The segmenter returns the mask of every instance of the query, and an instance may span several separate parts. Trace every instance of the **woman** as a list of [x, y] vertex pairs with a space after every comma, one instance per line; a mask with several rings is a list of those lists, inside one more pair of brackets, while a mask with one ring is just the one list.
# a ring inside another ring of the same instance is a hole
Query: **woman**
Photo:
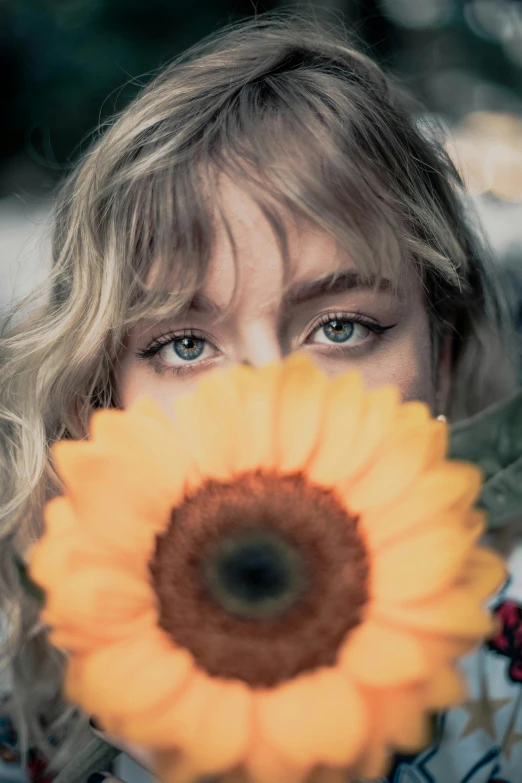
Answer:
[[[53, 265], [46, 304], [4, 335], [1, 346], [0, 400], [3, 430], [1, 589], [3, 607], [11, 619], [9, 660], [13, 671], [15, 717], [58, 770], [89, 736], [88, 718], [59, 699], [64, 658], [51, 649], [32, 603], [21, 594], [11, 561], [42, 533], [41, 510], [48, 498], [60, 493], [60, 483], [48, 459], [48, 446], [59, 438], [85, 438], [92, 410], [99, 407], [127, 407], [140, 392], [152, 395], [167, 412], [170, 401], [212, 368], [238, 362], [259, 365], [303, 348], [331, 376], [357, 366], [369, 386], [395, 382], [404, 398], [427, 401], [434, 413], [455, 420], [472, 414], [512, 391], [513, 377], [507, 354], [500, 297], [488, 267], [488, 253], [465, 212], [461, 180], [435, 133], [421, 129], [422, 108], [366, 55], [344, 37], [292, 15], [279, 14], [232, 25], [186, 53], [165, 69], [107, 129], [67, 182], [57, 203]], [[451, 733], [437, 752], [437, 782], [460, 780], [494, 745], [490, 735], [462, 746]], [[125, 748], [147, 766], [147, 748]]]

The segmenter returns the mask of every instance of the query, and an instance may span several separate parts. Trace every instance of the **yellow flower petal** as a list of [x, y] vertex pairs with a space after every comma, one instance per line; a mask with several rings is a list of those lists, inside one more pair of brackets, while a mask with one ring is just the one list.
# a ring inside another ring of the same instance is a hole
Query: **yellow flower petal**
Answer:
[[386, 735], [390, 738], [392, 746], [400, 751], [407, 753], [419, 752], [430, 745], [433, 739], [430, 720], [426, 712], [421, 712], [421, 704], [417, 690], [412, 689], [411, 693], [397, 692], [394, 700], [386, 698], [386, 708], [385, 725]]
[[[398, 390], [394, 387], [382, 387], [368, 391], [361, 397], [360, 378], [350, 374], [336, 386], [331, 388], [331, 392], [338, 404], [329, 416], [324, 434], [316, 457], [312, 459], [306, 473], [314, 483], [342, 490], [351, 484], [352, 480], [364, 467], [378, 448], [380, 443], [391, 428], [400, 401]], [[340, 402], [344, 386], [346, 393], [346, 401], [342, 408]], [[327, 404], [332, 402], [327, 394]], [[352, 403], [354, 407], [353, 413], [349, 407]]]
[[201, 774], [214, 774], [228, 770], [244, 758], [252, 730], [252, 695], [243, 683], [221, 681], [219, 693], [211, 698], [203, 709], [197, 732], [187, 733], [183, 740], [182, 748], [188, 759]]
[[290, 473], [302, 469], [317, 443], [325, 411], [325, 396], [329, 383], [326, 374], [315, 367], [306, 354], [294, 353], [285, 364], [279, 396], [276, 418], [277, 433], [276, 466], [281, 473]]
[[501, 556], [497, 553], [484, 547], [476, 547], [470, 554], [459, 582], [461, 586], [469, 588], [473, 595], [480, 598], [485, 599], [490, 597], [501, 588], [507, 577], [507, 571], [505, 563]]
[[[80, 654], [93, 651], [101, 646], [130, 637], [139, 636], [147, 632], [155, 623], [158, 615], [154, 609], [149, 612], [117, 625], [99, 625], [88, 628], [77, 623], [73, 625], [69, 624], [62, 619], [58, 620], [56, 626], [50, 628], [49, 633], [50, 642], [56, 647], [71, 653], [70, 659], [76, 658]], [[51, 620], [44, 609], [41, 615], [42, 621], [47, 625], [53, 626]]]
[[483, 515], [475, 512], [468, 512], [469, 525], [465, 527], [461, 522], [462, 512], [456, 512], [443, 524], [430, 526], [426, 529], [418, 528], [407, 536], [390, 543], [375, 553], [371, 571], [371, 592], [376, 601], [405, 602], [414, 602], [431, 596], [450, 585], [458, 575], [476, 540], [483, 534], [485, 527]]
[[139, 558], [130, 558], [127, 552], [108, 547], [107, 543], [92, 536], [78, 524], [77, 516], [68, 496], [58, 496], [47, 503], [43, 511], [45, 530], [42, 536], [30, 549], [26, 556], [31, 577], [45, 590], [53, 587], [57, 579], [64, 580], [70, 574], [74, 575], [87, 567], [114, 569], [131, 572], [143, 580], [146, 566], [140, 553]]
[[346, 372], [333, 379], [327, 389], [324, 404], [324, 422], [322, 434], [320, 433], [316, 451], [311, 458], [306, 471], [311, 482], [325, 486], [333, 486], [345, 476], [345, 465], [349, 463], [354, 450], [354, 441], [360, 425], [360, 419], [363, 408], [363, 397], [364, 389], [361, 374], [354, 372]]
[[480, 491], [482, 476], [481, 471], [475, 466], [468, 463], [453, 461], [446, 461], [434, 466], [423, 474], [418, 476], [414, 483], [389, 503], [382, 503], [364, 511], [360, 518], [360, 524], [370, 548], [374, 551], [387, 542], [409, 532], [419, 525], [438, 524], [439, 515], [455, 506], [461, 509], [464, 516]]
[[[175, 400], [176, 425], [182, 433], [186, 447], [194, 457], [201, 476], [222, 480], [229, 480], [235, 471], [251, 469], [262, 463], [265, 468], [274, 461], [275, 411], [275, 395], [281, 378], [281, 369], [278, 363], [273, 363], [259, 370], [249, 394], [247, 388], [249, 372], [243, 373], [243, 399], [236, 392], [231, 399], [227, 399], [227, 391], [235, 387], [227, 372], [213, 374], [199, 383], [194, 392], [183, 396]], [[244, 444], [245, 433], [240, 430], [246, 425], [252, 440], [252, 451], [249, 462], [245, 460], [237, 441], [241, 437]]]
[[182, 396], [174, 401], [175, 422], [181, 433], [184, 445], [194, 457], [200, 473], [206, 477], [225, 480], [231, 476], [237, 451], [237, 411], [240, 404], [240, 398], [234, 376], [222, 369], [201, 378], [192, 393]]
[[283, 754], [269, 744], [260, 734], [256, 722], [254, 722], [254, 730], [244, 767], [248, 777], [248, 783], [303, 783], [307, 777], [309, 772], [308, 766], [301, 763], [293, 763]]
[[430, 673], [454, 663], [458, 659], [468, 654], [476, 648], [480, 642], [472, 638], [463, 638], [453, 635], [427, 634], [428, 633], [417, 632], [416, 637], [422, 646], [424, 653], [430, 664]]
[[133, 459], [134, 468], [145, 485], [155, 488], [151, 508], [164, 495], [168, 506], [178, 503], [186, 489], [187, 481], [194, 469], [179, 432], [175, 427], [171, 418], [166, 415], [155, 400], [147, 395], [140, 395], [134, 400], [126, 411], [112, 410], [98, 410], [92, 416], [90, 426], [92, 441], [110, 451], [115, 451], [123, 455], [125, 459]]
[[79, 521], [84, 530], [88, 529], [114, 547], [115, 552], [124, 552], [130, 556], [141, 555], [142, 559], [148, 559], [152, 551], [156, 534], [165, 528], [170, 518], [171, 502], [175, 497], [169, 499], [167, 490], [147, 481], [136, 479], [136, 469], [133, 461], [126, 462], [123, 456], [92, 443], [73, 441], [62, 441], [55, 444], [53, 449], [59, 472], [64, 477], [70, 497]]
[[240, 447], [236, 456], [236, 469], [239, 473], [260, 468], [268, 471], [274, 469], [276, 456], [276, 411], [277, 401], [282, 381], [282, 369], [276, 361], [255, 370], [251, 369], [244, 377], [242, 405], [237, 411], [238, 427], [240, 434]]
[[434, 711], [446, 709], [460, 704], [465, 700], [468, 690], [466, 681], [462, 673], [457, 670], [455, 666], [445, 666], [433, 672], [432, 676], [426, 684], [424, 688], [424, 700], [427, 706]]
[[428, 421], [410, 424], [394, 428], [393, 436], [387, 439], [382, 449], [371, 466], [358, 479], [350, 488], [345, 498], [352, 511], [359, 513], [374, 506], [389, 502], [394, 498], [400, 495], [428, 465], [434, 461], [434, 454], [439, 445], [441, 433], [446, 431], [446, 425], [439, 421]]
[[[356, 764], [356, 768], [358, 777], [364, 780], [372, 780], [386, 777], [392, 763], [393, 755], [391, 748], [388, 746], [387, 739], [380, 730], [380, 726], [370, 732], [369, 740], [364, 753]], [[345, 783], [351, 783], [348, 779]]]
[[465, 637], [483, 637], [492, 631], [492, 619], [489, 613], [479, 601], [473, 589], [469, 587], [456, 587], [428, 599], [416, 602], [396, 604], [382, 601], [373, 605], [370, 612], [374, 618], [397, 626], [401, 628], [434, 633], [453, 634]]
[[424, 698], [425, 690], [424, 684], [412, 684], [389, 689], [373, 688], [365, 688], [363, 695], [371, 706], [372, 712], [376, 716], [376, 731], [390, 747], [403, 752], [417, 752], [430, 744], [432, 740], [432, 733]]
[[128, 622], [148, 614], [155, 608], [157, 599], [150, 585], [130, 573], [114, 568], [93, 567], [82, 570], [76, 573], [67, 575], [64, 589], [60, 591], [50, 591], [46, 599], [45, 616], [52, 625], [63, 622], [73, 628], [84, 629], [89, 632], [91, 628], [111, 626], [123, 626]]
[[256, 711], [261, 733], [270, 745], [276, 748], [290, 760], [297, 764], [305, 763], [311, 766], [318, 763], [337, 765], [350, 763], [360, 750], [365, 738], [368, 720], [365, 705], [356, 688], [337, 670], [328, 668], [298, 678], [273, 691], [260, 693], [256, 700]]
[[83, 707], [90, 713], [98, 716], [107, 730], [111, 730], [111, 717], [115, 716], [127, 720], [151, 710], [159, 711], [167, 703], [172, 703], [190, 676], [193, 668], [192, 657], [185, 651], [175, 647], [160, 629], [152, 627], [148, 632], [139, 637], [123, 639], [84, 656], [80, 674], [80, 684], [75, 686], [81, 690]]
[[[124, 728], [126, 737], [131, 741], [157, 748], [177, 747], [182, 755], [199, 774], [213, 770], [214, 766], [220, 767], [220, 771], [234, 765], [246, 749], [250, 723], [249, 716], [251, 709], [250, 697], [241, 686], [210, 677], [199, 669], [193, 669], [192, 676], [178, 696], [163, 704], [152, 716], [136, 715], [131, 722], [127, 721]], [[235, 709], [237, 718], [232, 726], [218, 725], [219, 721], [232, 714]], [[219, 748], [217, 739], [225, 744]]]
[[[339, 663], [351, 678], [360, 683], [377, 687], [388, 687], [423, 679], [428, 673], [429, 669], [426, 657], [414, 634], [379, 623], [369, 621], [361, 625], [349, 634], [339, 655]], [[383, 650], [385, 650], [385, 662], [383, 662]]]
[[384, 441], [392, 429], [399, 409], [400, 398], [398, 389], [394, 387], [380, 387], [366, 392], [362, 416], [350, 456], [344, 467], [343, 475], [335, 485], [341, 490], [352, 485], [353, 481], [367, 466], [371, 459], [376, 457]]

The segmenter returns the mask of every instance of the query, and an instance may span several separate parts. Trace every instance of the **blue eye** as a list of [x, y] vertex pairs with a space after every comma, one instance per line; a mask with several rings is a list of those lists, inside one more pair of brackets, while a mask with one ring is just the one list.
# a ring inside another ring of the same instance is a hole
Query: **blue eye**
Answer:
[[[162, 363], [154, 365], [161, 373], [167, 370], [178, 373], [198, 368], [212, 357], [217, 350], [209, 340], [202, 335], [188, 329], [180, 333], [168, 333], [158, 338], [148, 347], [137, 352], [136, 357], [153, 361], [155, 357], [162, 358]], [[203, 357], [201, 362], [196, 361]], [[211, 355], [207, 355], [209, 349]]]
[[183, 337], [181, 338], [175, 338], [172, 343], [175, 353], [182, 359], [188, 361], [195, 360], [201, 356], [205, 348], [205, 340], [195, 337]]
[[335, 342], [341, 343], [350, 339], [355, 331], [355, 326], [353, 322], [344, 320], [340, 320], [334, 319], [323, 325], [324, 334], [330, 339]]
[[308, 341], [314, 344], [329, 345], [335, 343], [353, 348], [383, 334], [395, 325], [383, 326], [361, 316], [342, 313], [327, 313], [322, 315], [309, 334]]

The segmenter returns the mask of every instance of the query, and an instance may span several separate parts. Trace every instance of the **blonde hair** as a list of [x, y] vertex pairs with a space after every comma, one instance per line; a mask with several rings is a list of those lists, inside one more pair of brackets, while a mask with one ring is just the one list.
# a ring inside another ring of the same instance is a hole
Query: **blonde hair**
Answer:
[[21, 592], [13, 560], [42, 534], [42, 506], [62, 489], [49, 458], [49, 446], [59, 438], [86, 438], [93, 408], [118, 406], [113, 377], [128, 329], [142, 318], [160, 317], [184, 307], [205, 277], [215, 237], [208, 203], [219, 204], [213, 177], [219, 171], [240, 182], [259, 205], [275, 232], [286, 260], [286, 237], [280, 207], [329, 231], [356, 260], [363, 274], [397, 280], [407, 263], [414, 266], [424, 283], [435, 350], [449, 329], [453, 332], [454, 381], [450, 417], [468, 416], [510, 392], [511, 386], [500, 300], [489, 266], [491, 252], [466, 210], [464, 184], [444, 148], [442, 128], [422, 128], [423, 108], [348, 35], [291, 13], [264, 15], [226, 27], [176, 59], [109, 125], [64, 185], [56, 204], [52, 269], [45, 286], [14, 307], [9, 322], [44, 293], [45, 301], [14, 325], [7, 322], [0, 343], [1, 504], [0, 509], [0, 596], [10, 626], [2, 660], [13, 672], [15, 714], [24, 749], [30, 741], [50, 757], [55, 770], [90, 736], [86, 715], [61, 699], [64, 656], [50, 647], [33, 601]]

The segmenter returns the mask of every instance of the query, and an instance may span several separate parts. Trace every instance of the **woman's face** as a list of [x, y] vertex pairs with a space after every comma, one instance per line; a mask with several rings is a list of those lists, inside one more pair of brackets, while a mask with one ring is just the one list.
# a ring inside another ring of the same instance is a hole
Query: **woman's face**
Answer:
[[[223, 225], [218, 222], [216, 247], [205, 283], [186, 312], [162, 323], [144, 323], [134, 327], [126, 339], [125, 350], [116, 372], [116, 391], [120, 405], [125, 409], [140, 393], [152, 396], [171, 417], [171, 402], [176, 396], [189, 390], [203, 374], [215, 368], [246, 361], [258, 367], [302, 348], [331, 378], [349, 368], [358, 368], [370, 388], [391, 382], [398, 386], [404, 400], [424, 400], [434, 409], [435, 398], [429, 325], [420, 281], [412, 270], [403, 275], [400, 290], [397, 294], [384, 284], [378, 290], [362, 286], [357, 277], [357, 260], [342, 252], [331, 237], [319, 229], [299, 227], [292, 221], [287, 221], [292, 274], [289, 288], [283, 292], [283, 263], [275, 236], [258, 207], [232, 182], [223, 179], [221, 185], [226, 213], [236, 243], [238, 263], [237, 300], [225, 318], [218, 317], [231, 301], [235, 280], [233, 253]], [[155, 356], [139, 359], [137, 355], [166, 334], [169, 339]], [[328, 279], [340, 262], [344, 274], [336, 286], [328, 289]]]
[[[384, 286], [378, 291], [358, 285], [356, 260], [342, 255], [330, 236], [317, 229], [306, 229], [287, 223], [292, 270], [291, 289], [283, 292], [283, 267], [277, 242], [267, 222], [253, 202], [238, 188], [228, 181], [223, 183], [225, 208], [237, 247], [239, 273], [237, 302], [224, 319], [217, 319], [218, 314], [230, 303], [235, 282], [233, 255], [223, 226], [219, 225], [215, 252], [205, 284], [186, 313], [163, 323], [143, 324], [132, 329], [127, 338], [125, 351], [116, 373], [116, 390], [120, 404], [126, 409], [139, 394], [150, 394], [171, 417], [171, 402], [176, 396], [189, 390], [203, 374], [213, 369], [244, 361], [258, 367], [298, 349], [304, 349], [326, 373], [332, 377], [353, 366], [361, 371], [369, 387], [392, 382], [399, 387], [404, 400], [419, 399], [434, 407], [435, 391], [432, 376], [429, 326], [420, 281], [412, 271], [404, 275], [399, 295]], [[154, 767], [146, 749], [128, 745], [106, 734], [99, 734], [149, 769]], [[136, 353], [147, 349], [159, 336], [171, 335], [155, 357], [137, 358]], [[344, 273], [343, 285], [327, 290], [325, 282], [341, 260]]]

